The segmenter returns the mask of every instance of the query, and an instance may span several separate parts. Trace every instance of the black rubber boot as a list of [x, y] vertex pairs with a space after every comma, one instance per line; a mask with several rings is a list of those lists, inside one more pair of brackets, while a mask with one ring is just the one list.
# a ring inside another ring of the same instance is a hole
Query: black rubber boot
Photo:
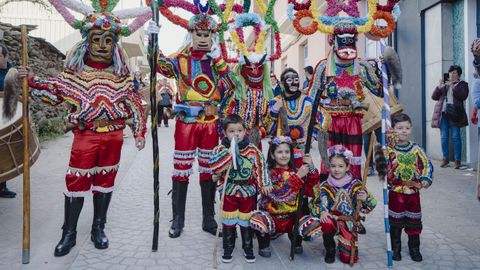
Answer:
[[270, 236], [269, 234], [262, 235], [259, 233], [257, 231], [257, 237], [259, 245], [259, 255], [262, 257], [271, 257]]
[[420, 252], [420, 239], [419, 235], [408, 235], [408, 241], [409, 253], [412, 260], [416, 262], [420, 262], [424, 259], [423, 258]]
[[112, 192], [106, 193], [99, 193], [101, 192], [93, 194], [94, 215], [91, 233], [91, 241], [95, 242], [94, 243], [96, 249], [104, 249], [108, 248], [109, 243], [104, 231], [106, 220], [107, 213], [112, 194]]
[[70, 198], [65, 196], [64, 213], [64, 223], [62, 227], [63, 231], [61, 240], [59, 242], [55, 247], [54, 256], [63, 256], [69, 253], [72, 247], [76, 245], [76, 230], [79, 216], [83, 207], [84, 199], [83, 197], [74, 197]]
[[336, 246], [336, 244], [334, 238], [334, 233], [326, 233], [328, 234], [323, 234], [323, 241], [326, 252], [325, 257], [325, 263], [331, 264], [335, 262]]
[[390, 234], [392, 249], [392, 259], [395, 261], [401, 261], [401, 238], [402, 228], [398, 226], [390, 226]]
[[201, 183], [202, 207], [202, 212], [203, 216], [202, 227], [203, 231], [207, 232], [213, 235], [216, 235], [217, 228], [217, 224], [215, 220], [214, 214], [215, 214], [214, 210], [215, 192], [215, 184], [212, 180], [208, 180]]
[[[302, 237], [298, 235], [297, 234], [296, 241], [296, 242], [294, 246], [294, 253], [297, 254], [302, 254], [303, 252], [302, 241]], [[288, 233], [288, 239], [289, 237], [291, 244], [293, 240], [293, 233]]]
[[245, 259], [248, 263], [252, 263], [256, 261], [256, 259], [253, 250], [253, 244], [252, 233], [251, 228], [247, 227], [240, 227], [241, 231], [242, 245], [244, 252]]
[[169, 231], [169, 238], [176, 238], [180, 236], [184, 226], [185, 216], [185, 211], [186, 199], [188, 187], [188, 182], [172, 181], [172, 210], [173, 218], [171, 227]]
[[223, 244], [224, 254], [222, 257], [222, 262], [226, 263], [230, 263], [233, 259], [232, 255], [235, 245], [235, 240], [236, 228], [234, 227], [227, 227], [223, 226]]

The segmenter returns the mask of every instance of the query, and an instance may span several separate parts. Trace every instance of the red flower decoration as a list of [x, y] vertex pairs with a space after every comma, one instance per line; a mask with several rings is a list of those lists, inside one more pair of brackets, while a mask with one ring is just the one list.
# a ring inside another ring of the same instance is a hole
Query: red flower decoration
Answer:
[[303, 10], [308, 10], [310, 8], [311, 4], [311, 0], [307, 0], [307, 1], [303, 3], [299, 3], [295, 0], [288, 0], [288, 4], [289, 3], [293, 4], [294, 8], [294, 10], [298, 11]]
[[[310, 35], [315, 33], [317, 29], [318, 25], [318, 23], [317, 22], [313, 20], [313, 16], [310, 10], [300, 10], [295, 13], [295, 18], [293, 22], [293, 25], [298, 32], [305, 35]], [[305, 17], [312, 18], [310, 26], [306, 27], [302, 26], [300, 22], [303, 18], [307, 18]]]

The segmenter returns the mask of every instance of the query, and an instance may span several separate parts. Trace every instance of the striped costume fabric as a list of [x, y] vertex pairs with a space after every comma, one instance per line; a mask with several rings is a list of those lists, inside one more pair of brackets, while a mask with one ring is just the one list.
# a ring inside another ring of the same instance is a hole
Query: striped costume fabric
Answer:
[[[362, 130], [361, 121], [364, 114], [359, 109], [365, 97], [365, 88], [377, 96], [383, 97], [383, 89], [380, 72], [375, 63], [362, 60], [354, 60], [351, 64], [344, 66], [339, 64], [331, 65], [335, 60], [333, 53], [329, 58], [321, 61], [316, 66], [309, 89], [309, 96], [314, 99], [318, 91], [322, 91], [321, 94], [323, 99], [322, 106], [332, 116], [332, 125], [328, 128], [329, 136], [329, 147], [338, 144], [343, 145], [353, 152], [354, 157], [350, 168], [353, 173], [355, 178], [361, 178]], [[322, 174], [328, 174], [326, 168], [322, 167]]]
[[231, 168], [226, 185], [224, 186], [225, 175], [232, 163], [232, 156], [227, 146], [230, 142], [225, 138], [220, 145], [215, 148], [210, 159], [210, 164], [212, 172], [220, 179], [217, 184], [221, 191], [225, 193], [225, 197], [222, 212], [223, 220], [223, 224], [228, 227], [233, 227], [237, 224], [243, 227], [248, 227], [252, 212], [255, 208], [254, 200], [258, 190], [266, 186], [270, 186], [270, 180], [268, 176], [264, 158], [260, 150], [251, 144], [245, 139], [239, 143], [239, 157], [237, 157], [238, 170]]
[[419, 189], [413, 186], [413, 182], [422, 187], [428, 187], [432, 184], [433, 176], [433, 166], [423, 149], [417, 144], [413, 142], [408, 142], [403, 145], [397, 145], [393, 148], [387, 147], [387, 178], [389, 189], [389, 221], [392, 226], [398, 226], [405, 228], [405, 232], [410, 235], [417, 235], [421, 233], [422, 227], [421, 217], [422, 218]]
[[[295, 140], [302, 138], [306, 138], [311, 113], [313, 104], [313, 100], [311, 97], [301, 94], [298, 98], [292, 99], [282, 97], [283, 106], [286, 110], [289, 128], [291, 133], [287, 135]], [[269, 114], [267, 118], [268, 128], [268, 133], [272, 135], [276, 135], [279, 112], [274, 109], [274, 106], [277, 100], [273, 99], [269, 101]], [[320, 130], [327, 130], [331, 123], [331, 118], [321, 107], [317, 114], [317, 122], [314, 128], [314, 137], [318, 132]]]
[[[266, 196], [262, 195], [262, 197], [259, 201], [259, 208], [263, 211], [255, 211], [250, 221], [250, 225], [253, 229], [258, 231], [262, 234], [288, 233], [292, 232], [295, 221], [295, 215], [298, 207], [297, 196], [302, 186], [303, 180], [296, 174], [294, 170], [281, 168], [274, 168], [270, 173], [270, 178], [272, 185], [272, 192]], [[319, 175], [318, 171], [314, 168], [307, 175], [307, 180], [305, 188], [310, 190], [318, 183]]]
[[[65, 102], [68, 110], [66, 120], [70, 123], [77, 125], [81, 122], [87, 123], [99, 120], [113, 121], [116, 120], [125, 120], [129, 118], [133, 118], [132, 130], [135, 137], [144, 137], [146, 132], [146, 119], [141, 104], [141, 99], [138, 92], [134, 91], [132, 76], [120, 76], [113, 74], [113, 68], [97, 69], [90, 67], [86, 65], [83, 71], [74, 73], [72, 70], [65, 70], [56, 77], [42, 80], [36, 77], [29, 80], [29, 85], [32, 89], [31, 95], [48, 104], [55, 105]], [[118, 125], [114, 124], [109, 126], [107, 131], [112, 131], [125, 128], [122, 124]], [[103, 132], [98, 130], [92, 125], [92, 131]]]
[[146, 131], [146, 121], [138, 92], [134, 91], [133, 82], [131, 76], [119, 76], [114, 74], [112, 67], [97, 69], [87, 64], [83, 70], [75, 73], [67, 69], [56, 77], [42, 80], [36, 77], [29, 79], [29, 85], [32, 89], [31, 95], [35, 98], [51, 105], [57, 105], [63, 102], [66, 104], [68, 111], [66, 119], [75, 126], [73, 131], [74, 135], [69, 164], [65, 179], [66, 183], [65, 195], [69, 197], [85, 197], [90, 191], [108, 193], [113, 191], [115, 178], [118, 170], [123, 141], [122, 132], [127, 118], [133, 118], [132, 130], [136, 138], [144, 138]]
[[[311, 215], [303, 217], [300, 223], [299, 230], [300, 235], [309, 240], [315, 239], [326, 233], [334, 231], [338, 231], [338, 236], [339, 256], [342, 262], [346, 263], [350, 262], [351, 247], [352, 243], [357, 247], [354, 256], [354, 262], [358, 262], [358, 233], [353, 231], [354, 227], [353, 222], [348, 220], [354, 219], [358, 198], [358, 192], [363, 189], [360, 179], [353, 179], [343, 186], [338, 187], [329, 183], [330, 179], [317, 186], [314, 189], [315, 198], [310, 203]], [[376, 200], [371, 194], [367, 192], [367, 199], [362, 204], [360, 210], [362, 213], [366, 214], [372, 211], [376, 205]], [[319, 218], [323, 212], [327, 212], [334, 216], [340, 217], [335, 221], [331, 219], [326, 223], [321, 222]], [[342, 220], [341, 217], [346, 217], [347, 220]]]

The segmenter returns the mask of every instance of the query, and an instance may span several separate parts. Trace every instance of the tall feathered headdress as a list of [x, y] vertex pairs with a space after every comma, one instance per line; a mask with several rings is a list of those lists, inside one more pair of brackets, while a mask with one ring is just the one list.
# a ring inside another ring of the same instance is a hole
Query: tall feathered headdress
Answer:
[[[128, 36], [143, 26], [146, 21], [150, 19], [152, 15], [150, 7], [142, 7], [117, 11], [112, 11], [120, 0], [91, 0], [91, 7], [77, 0], [48, 0], [62, 16], [68, 24], [70, 24], [73, 28], [81, 30], [82, 36], [86, 36], [89, 30], [94, 29], [99, 29], [111, 31], [121, 36]], [[70, 10], [78, 12], [85, 16], [82, 20], [78, 20], [71, 14]], [[131, 19], [134, 18], [136, 19], [128, 25], [122, 22], [123, 19]]]

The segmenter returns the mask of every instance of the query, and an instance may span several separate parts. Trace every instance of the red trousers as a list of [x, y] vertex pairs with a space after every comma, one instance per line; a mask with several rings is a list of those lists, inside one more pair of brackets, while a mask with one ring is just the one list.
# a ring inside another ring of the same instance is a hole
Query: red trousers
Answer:
[[115, 177], [118, 169], [123, 141], [123, 130], [103, 133], [98, 133], [88, 130], [81, 131], [75, 128], [69, 165], [65, 180], [67, 189], [65, 195], [69, 197], [82, 197], [87, 195], [90, 191], [107, 193], [113, 191]]
[[[344, 113], [331, 113], [332, 120], [331, 125], [328, 130], [329, 138], [328, 147], [335, 145], [342, 145], [353, 153], [353, 157], [350, 166], [350, 170], [353, 174], [354, 178], [358, 178], [361, 179], [361, 168], [362, 146], [363, 141], [362, 136], [362, 125], [361, 123], [363, 115], [361, 114], [350, 112]], [[328, 174], [328, 171], [322, 166], [321, 174]]]
[[404, 194], [396, 192], [390, 191], [389, 194], [389, 200], [388, 204], [389, 208], [389, 219], [391, 226], [397, 226], [401, 227], [405, 229], [405, 233], [409, 235], [419, 235], [422, 230], [422, 224], [421, 220], [422, 216], [421, 209], [420, 196], [418, 192], [411, 194]]
[[237, 223], [240, 227], [249, 227], [249, 223], [252, 213], [255, 208], [255, 200], [254, 196], [245, 197], [241, 197], [225, 195], [223, 207], [222, 212], [223, 219], [222, 224], [223, 222], [224, 227], [235, 227]]
[[211, 180], [212, 178], [211, 170], [209, 165], [209, 161], [213, 148], [218, 145], [217, 121], [205, 124], [201, 123], [187, 123], [177, 120], [176, 123], [174, 138], [175, 142], [174, 163], [174, 171], [172, 177], [172, 181], [189, 182], [189, 177], [193, 172], [192, 168], [195, 157], [198, 157], [198, 164], [200, 175], [200, 183], [207, 180]]

